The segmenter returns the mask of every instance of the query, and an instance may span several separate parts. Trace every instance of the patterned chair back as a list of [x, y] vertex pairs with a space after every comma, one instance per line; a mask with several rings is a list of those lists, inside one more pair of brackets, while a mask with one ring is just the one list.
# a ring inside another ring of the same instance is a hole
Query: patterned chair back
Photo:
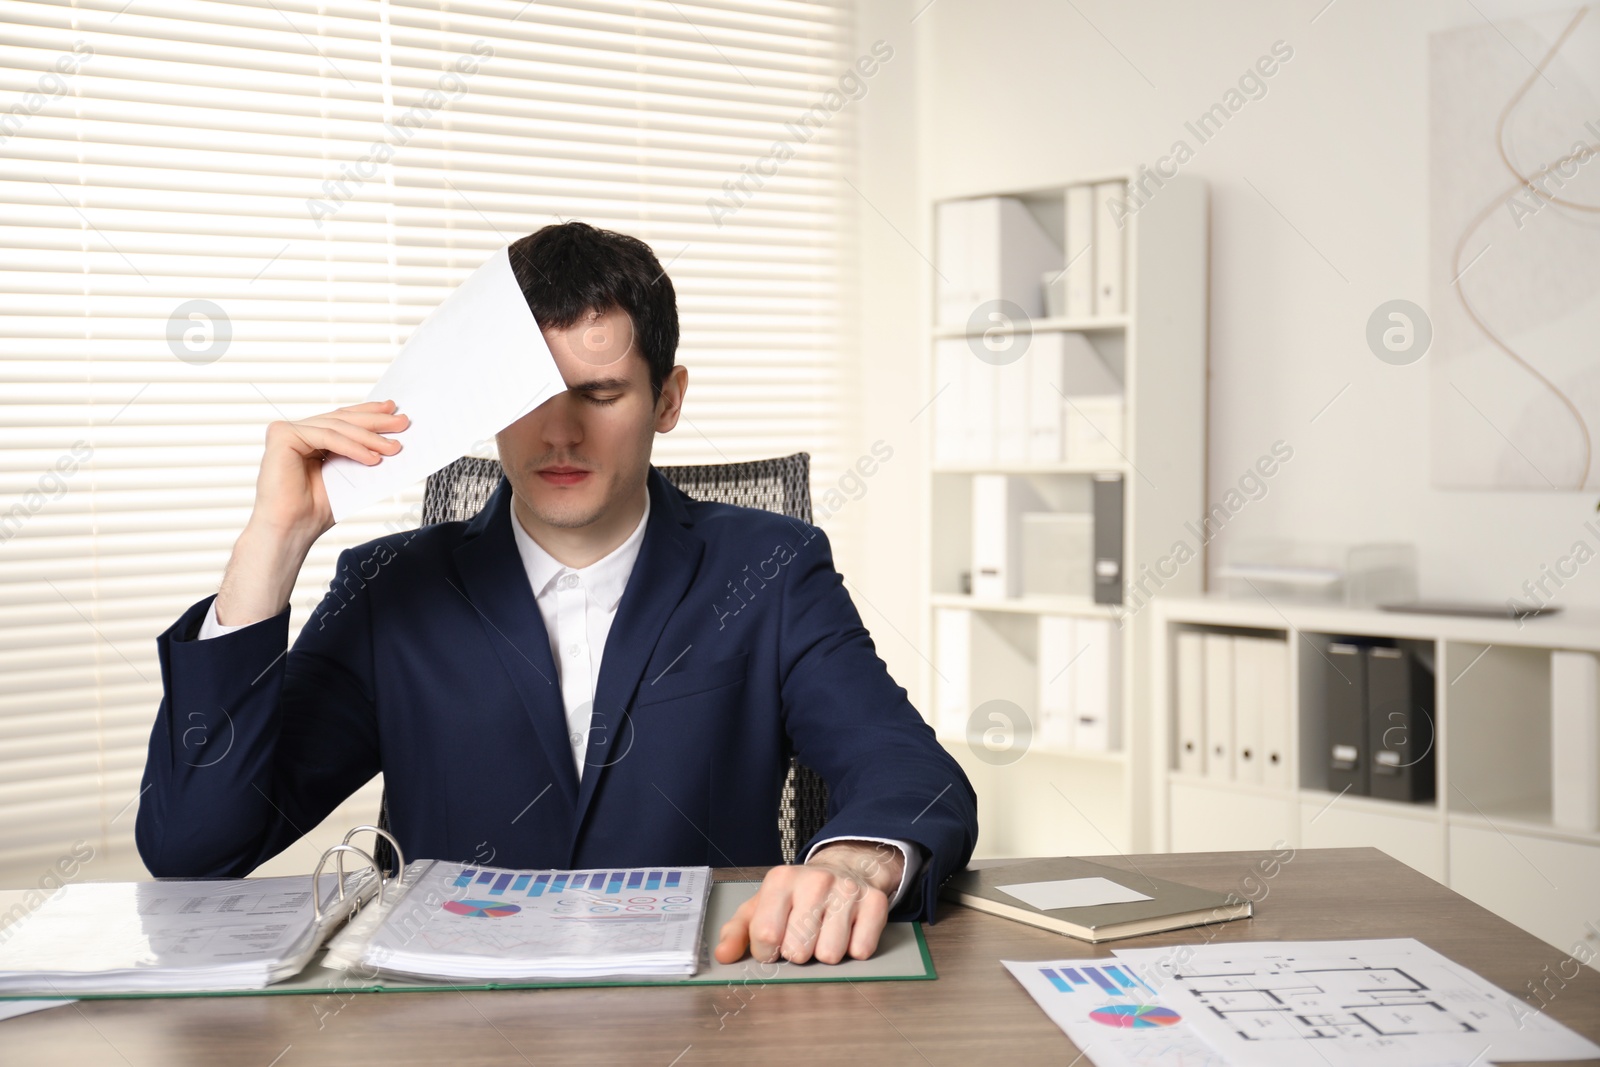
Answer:
[[[809, 484], [809, 454], [802, 452], [787, 456], [753, 461], [697, 465], [657, 466], [665, 478], [692, 498], [764, 509], [809, 523], [813, 520]], [[471, 519], [486, 504], [504, 473], [497, 459], [464, 456], [426, 479], [421, 525]], [[800, 845], [814, 837], [826, 820], [829, 792], [823, 778], [791, 756], [777, 814], [783, 862], [794, 863]], [[393, 852], [381, 837], [377, 859], [386, 870], [394, 865]], [[379, 825], [388, 829], [386, 794], [380, 810]]]

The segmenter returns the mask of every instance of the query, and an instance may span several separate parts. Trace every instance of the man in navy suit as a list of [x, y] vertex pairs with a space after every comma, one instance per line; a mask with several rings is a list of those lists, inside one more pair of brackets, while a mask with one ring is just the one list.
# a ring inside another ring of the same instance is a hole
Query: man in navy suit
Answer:
[[[322, 480], [322, 459], [335, 454], [373, 465], [401, 450], [408, 417], [384, 400], [268, 427], [252, 515], [236, 543], [218, 593], [194, 605], [157, 639], [165, 693], [152, 733], [137, 826], [139, 853], [156, 876], [244, 875], [303, 835], [378, 771], [384, 772], [392, 828], [408, 855], [518, 867], [779, 864], [721, 932], [716, 958], [837, 962], [872, 955], [888, 917], [933, 920], [938, 885], [969, 860], [977, 836], [976, 797], [966, 777], [888, 674], [833, 564], [828, 539], [818, 527], [761, 510], [690, 500], [649, 463], [654, 436], [677, 425], [688, 373], [674, 362], [678, 333], [674, 287], [645, 243], [577, 222], [547, 227], [511, 245], [512, 266], [567, 388], [496, 435], [504, 479], [477, 517], [384, 536], [341, 553], [332, 586], [288, 651], [288, 598], [311, 545], [334, 524]], [[790, 752], [821, 774], [831, 790], [827, 822], [794, 865], [782, 865], [776, 816]]]

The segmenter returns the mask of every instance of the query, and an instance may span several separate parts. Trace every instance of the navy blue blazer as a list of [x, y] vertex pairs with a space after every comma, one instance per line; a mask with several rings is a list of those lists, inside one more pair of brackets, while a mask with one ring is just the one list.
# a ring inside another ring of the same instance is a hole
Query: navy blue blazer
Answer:
[[978, 829], [975, 794], [964, 773], [889, 674], [835, 568], [827, 536], [817, 527], [764, 510], [692, 500], [650, 467], [650, 519], [604, 648], [582, 781], [575, 772], [549, 640], [510, 529], [511, 489], [505, 478], [477, 517], [384, 536], [340, 554], [334, 581], [287, 653], [289, 611], [204, 642], [194, 639], [212, 598], [197, 602], [157, 639], [164, 693], [151, 736], [135, 835], [141, 857], [155, 876], [243, 876], [286, 847], [382, 770], [392, 827], [407, 855], [523, 868], [688, 865], [731, 866], [782, 863], [776, 813], [790, 752], [819, 773], [831, 790], [827, 821], [816, 838], [867, 836], [907, 840], [925, 848], [925, 868], [892, 915], [933, 921], [938, 886], [971, 857]]

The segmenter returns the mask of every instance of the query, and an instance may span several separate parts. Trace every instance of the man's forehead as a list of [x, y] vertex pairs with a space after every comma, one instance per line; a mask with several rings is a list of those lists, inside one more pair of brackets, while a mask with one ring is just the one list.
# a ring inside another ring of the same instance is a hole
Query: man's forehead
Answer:
[[597, 391], [606, 390], [628, 390], [641, 376], [641, 372], [647, 369], [642, 358], [634, 358], [630, 347], [604, 353], [603, 360], [579, 350], [570, 351], [557, 356], [558, 366], [569, 390]]

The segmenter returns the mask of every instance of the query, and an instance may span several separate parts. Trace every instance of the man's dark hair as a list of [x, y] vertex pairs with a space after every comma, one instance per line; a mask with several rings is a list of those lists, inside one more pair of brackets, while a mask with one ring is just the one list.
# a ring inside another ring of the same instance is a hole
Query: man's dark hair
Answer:
[[513, 272], [540, 328], [565, 330], [590, 312], [625, 311], [632, 320], [635, 344], [648, 365], [653, 399], [659, 398], [665, 377], [674, 366], [679, 330], [674, 287], [649, 246], [635, 237], [573, 221], [547, 226], [510, 244], [508, 252]]

